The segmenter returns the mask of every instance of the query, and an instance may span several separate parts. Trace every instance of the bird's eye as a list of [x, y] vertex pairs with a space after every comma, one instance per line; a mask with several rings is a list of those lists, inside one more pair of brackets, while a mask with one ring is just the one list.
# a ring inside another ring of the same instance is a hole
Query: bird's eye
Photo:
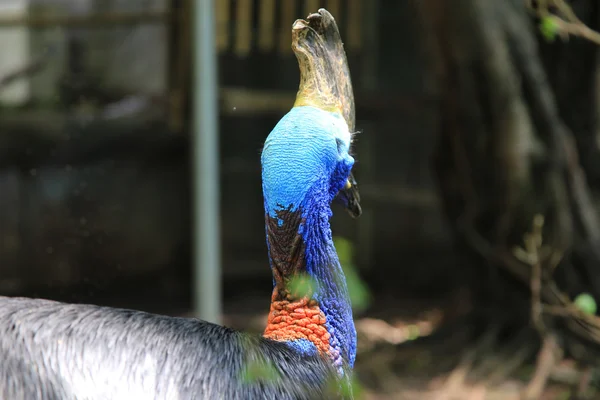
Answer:
[[343, 143], [341, 139], [337, 138], [336, 139], [337, 149], [338, 153], [341, 153], [343, 147]]

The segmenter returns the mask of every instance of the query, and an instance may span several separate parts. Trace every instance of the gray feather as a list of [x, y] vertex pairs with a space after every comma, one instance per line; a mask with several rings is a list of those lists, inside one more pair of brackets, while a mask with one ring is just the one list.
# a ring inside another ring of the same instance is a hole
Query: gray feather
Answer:
[[[335, 373], [329, 364], [318, 356], [311, 357], [298, 354], [284, 344], [194, 319], [168, 317], [143, 312], [87, 305], [65, 304], [48, 300], [0, 297], [0, 398], [15, 400], [37, 400], [104, 399], [108, 400], [161, 399], [169, 400], [208, 399], [287, 399], [332, 398], [331, 385]], [[244, 368], [255, 359], [267, 360], [277, 373], [277, 379], [260, 379], [250, 382], [244, 379]]]

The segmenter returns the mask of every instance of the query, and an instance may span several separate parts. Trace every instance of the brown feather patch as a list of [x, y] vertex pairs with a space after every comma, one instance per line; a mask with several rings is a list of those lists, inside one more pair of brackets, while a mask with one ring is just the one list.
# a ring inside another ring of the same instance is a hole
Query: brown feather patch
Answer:
[[281, 295], [287, 294], [286, 282], [297, 273], [305, 270], [305, 244], [299, 232], [300, 226], [304, 221], [301, 215], [301, 210], [291, 211], [292, 204], [287, 209], [283, 208], [277, 211], [275, 218], [268, 215], [265, 216], [270, 257], [272, 261], [273, 273], [277, 287]]

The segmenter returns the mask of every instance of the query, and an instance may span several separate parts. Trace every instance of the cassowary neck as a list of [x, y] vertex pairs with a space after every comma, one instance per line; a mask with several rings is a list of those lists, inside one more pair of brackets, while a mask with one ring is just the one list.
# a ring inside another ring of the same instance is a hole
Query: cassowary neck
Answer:
[[[266, 225], [269, 256], [274, 278], [274, 288], [268, 322], [264, 336], [276, 340], [285, 341], [301, 352], [312, 353], [316, 351], [331, 358], [340, 371], [345, 367], [353, 367], [356, 350], [356, 335], [345, 278], [334, 247], [329, 220], [332, 214], [330, 207], [330, 197], [326, 190], [311, 190], [299, 207], [289, 204], [276, 210], [266, 210]], [[311, 293], [298, 295], [294, 282], [307, 278], [311, 283]]]

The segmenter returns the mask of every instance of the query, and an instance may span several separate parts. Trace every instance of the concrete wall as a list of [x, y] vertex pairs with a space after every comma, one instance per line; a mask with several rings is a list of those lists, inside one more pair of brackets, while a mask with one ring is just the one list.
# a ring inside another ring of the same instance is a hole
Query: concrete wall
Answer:
[[[21, 27], [13, 27], [9, 28], [0, 28], [0, 71], [0, 78], [18, 69], [29, 62], [30, 58], [30, 33], [28, 29]], [[30, 82], [21, 80], [12, 84], [4, 89], [0, 90], [0, 104], [19, 105], [27, 101], [31, 95]], [[0, 3], [0, 14], [10, 16], [20, 17], [26, 14], [28, 7], [28, 0], [2, 0]]]
[[[57, 27], [42, 29], [31, 29], [24, 27], [0, 28], [0, 77], [28, 64], [48, 51], [49, 57], [44, 69], [27, 79], [21, 79], [0, 92], [0, 105], [17, 106], [31, 100], [38, 103], [53, 105], [59, 101], [58, 83], [65, 73], [68, 59], [67, 46], [69, 40], [80, 39], [85, 43], [85, 70], [105, 89], [113, 89], [119, 92], [156, 95], [164, 93], [167, 87], [168, 59], [167, 27], [159, 24], [146, 25], [142, 24], [135, 26], [124, 26], [93, 29], [68, 29]], [[0, 5], [0, 15], [24, 16], [28, 14], [35, 16], [68, 15], [87, 15], [97, 12], [113, 12], [160, 11], [166, 9], [167, 0], [1, 0]]]
[[[185, 249], [189, 235], [189, 175], [185, 147], [166, 140], [155, 139], [156, 143], [134, 150], [119, 150], [123, 144], [106, 151], [106, 155], [81, 163], [61, 162], [57, 160], [40, 165], [21, 165], [17, 167], [0, 168], [0, 294], [17, 294], [28, 289], [51, 288], [59, 289], [88, 282], [107, 283], [158, 272], [173, 273], [188, 267]], [[152, 131], [144, 131], [148, 136], [156, 138], [160, 134]]]
[[[97, 55], [104, 58], [106, 62], [103, 73], [105, 86], [109, 87], [122, 88], [134, 93], [162, 94], [167, 88], [168, 56], [168, 45], [167, 26], [154, 24], [112, 29], [103, 34], [103, 43], [99, 46]], [[164, 11], [167, 6], [167, 0], [111, 0], [111, 10], [118, 10], [123, 12], [150, 11]], [[109, 3], [105, 0], [99, 1]]]

